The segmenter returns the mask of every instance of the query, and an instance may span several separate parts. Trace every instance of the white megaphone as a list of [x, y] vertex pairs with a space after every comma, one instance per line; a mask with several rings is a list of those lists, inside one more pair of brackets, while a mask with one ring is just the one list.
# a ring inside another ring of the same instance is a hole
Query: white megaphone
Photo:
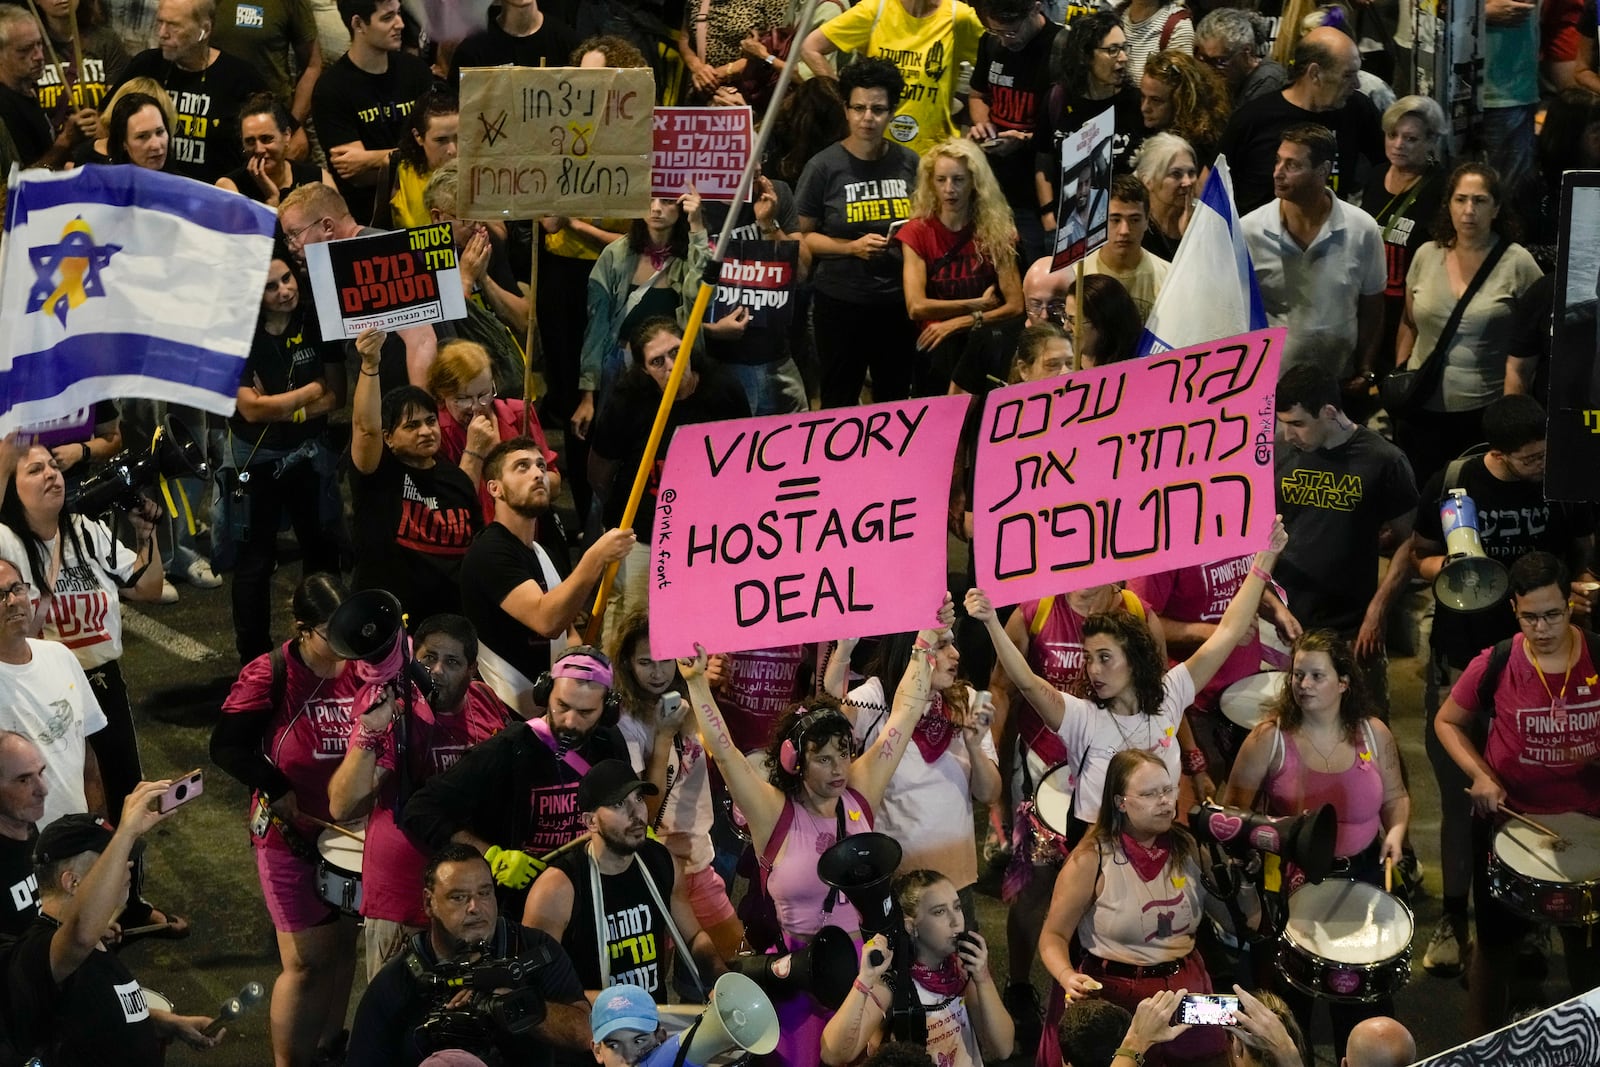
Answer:
[[703, 1067], [735, 1047], [752, 1055], [764, 1055], [776, 1049], [779, 1033], [777, 1016], [769, 998], [753, 980], [741, 974], [729, 972], [715, 982], [707, 1009], [684, 1033], [673, 1035], [644, 1059], [638, 1067]]
[[1457, 612], [1470, 613], [1488, 610], [1504, 603], [1510, 592], [1509, 574], [1502, 564], [1487, 557], [1479, 531], [1476, 504], [1463, 489], [1455, 488], [1442, 500], [1440, 507], [1441, 528], [1445, 539], [1447, 560], [1436, 577], [1434, 591], [1438, 602]]

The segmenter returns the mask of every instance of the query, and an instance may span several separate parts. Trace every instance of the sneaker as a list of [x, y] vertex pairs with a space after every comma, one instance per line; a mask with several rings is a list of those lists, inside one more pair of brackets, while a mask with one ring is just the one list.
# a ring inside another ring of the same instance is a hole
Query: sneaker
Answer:
[[1423, 961], [1423, 967], [1430, 974], [1440, 977], [1453, 977], [1463, 972], [1467, 955], [1471, 948], [1471, 942], [1464, 919], [1447, 915], [1439, 920], [1430, 939]]
[[1412, 902], [1426, 896], [1423, 868], [1415, 853], [1407, 849], [1403, 854], [1401, 860], [1395, 865], [1405, 897]]
[[164, 578], [159, 603], [164, 604], [169, 604], [176, 603], [179, 598], [178, 592], [171, 581]]
[[992, 823], [987, 826], [985, 838], [982, 845], [982, 855], [984, 862], [993, 868], [1000, 869], [1009, 865], [1012, 852], [1009, 836], [1002, 831], [998, 831]]
[[208, 561], [203, 558], [198, 558], [184, 570], [179, 573], [182, 578], [190, 584], [203, 589], [213, 589], [221, 587], [224, 583], [222, 579], [215, 575]]

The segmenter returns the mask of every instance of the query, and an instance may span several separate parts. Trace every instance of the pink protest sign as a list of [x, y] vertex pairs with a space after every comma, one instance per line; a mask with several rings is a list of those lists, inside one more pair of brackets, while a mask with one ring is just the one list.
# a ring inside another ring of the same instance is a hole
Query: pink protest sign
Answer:
[[980, 427], [974, 497], [974, 551], [977, 582], [996, 604], [1005, 605], [1242, 554], [1264, 547], [1274, 516], [1273, 457], [1275, 387], [1285, 331], [1279, 327], [1062, 377], [997, 389], [989, 394]]
[[751, 108], [687, 107], [656, 107], [653, 114], [652, 198], [674, 199], [684, 193], [691, 182], [705, 201], [733, 201], [751, 153], [754, 134]]
[[675, 432], [661, 478], [648, 582], [652, 653], [657, 659], [692, 654], [696, 641], [712, 652], [734, 652], [860, 635], [914, 630], [932, 623], [946, 589], [946, 517], [954, 451], [969, 398], [961, 396], [683, 426]]

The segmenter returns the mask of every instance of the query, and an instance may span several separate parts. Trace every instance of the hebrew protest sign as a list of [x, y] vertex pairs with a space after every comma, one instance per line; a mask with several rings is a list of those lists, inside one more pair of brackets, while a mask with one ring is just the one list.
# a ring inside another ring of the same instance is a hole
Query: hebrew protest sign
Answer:
[[1051, 268], [1053, 272], [1070, 267], [1103, 245], [1107, 241], [1109, 204], [1112, 181], [1112, 153], [1114, 132], [1114, 109], [1108, 109], [1062, 139], [1060, 185]]
[[732, 201], [737, 195], [738, 186], [753, 146], [753, 121], [750, 107], [659, 107], [654, 110], [653, 127], [652, 197], [674, 199], [684, 193], [692, 182], [704, 201]]
[[304, 251], [321, 331], [324, 339], [353, 338], [366, 329], [388, 330], [434, 322], [466, 318], [467, 311], [449, 222], [430, 226], [307, 245]]
[[1264, 547], [1274, 518], [1273, 457], [1275, 387], [1285, 332], [1280, 327], [1057, 378], [996, 389], [988, 395], [979, 433], [974, 500], [974, 554], [977, 583], [1001, 606], [1242, 554]]
[[743, 307], [750, 313], [749, 327], [786, 329], [792, 318], [793, 296], [799, 261], [799, 242], [731, 241], [723, 264], [709, 320], [717, 321]]
[[674, 434], [658, 492], [649, 577], [652, 654], [660, 659], [692, 654], [696, 641], [715, 651], [741, 651], [873, 633], [914, 630], [932, 623], [946, 588], [946, 517], [954, 449], [969, 398], [948, 396], [827, 411], [681, 426]]
[[649, 69], [492, 67], [461, 70], [458, 215], [471, 219], [512, 218], [529, 219], [551, 214], [591, 216], [643, 216], [649, 208], [654, 80]]

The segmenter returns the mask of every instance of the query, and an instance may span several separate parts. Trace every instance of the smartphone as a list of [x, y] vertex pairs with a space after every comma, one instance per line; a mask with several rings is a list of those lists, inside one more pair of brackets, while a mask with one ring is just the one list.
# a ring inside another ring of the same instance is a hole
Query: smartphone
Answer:
[[1239, 997], [1232, 994], [1189, 994], [1181, 999], [1174, 1020], [1177, 1024], [1206, 1025], [1234, 1025], [1238, 1019]]
[[899, 229], [909, 220], [902, 219], [891, 222], [886, 235], [892, 238]]
[[670, 690], [663, 693], [659, 699], [660, 703], [660, 715], [662, 719], [671, 721], [676, 718], [683, 701], [681, 694]]
[[160, 813], [168, 813], [203, 794], [203, 771], [198, 768], [179, 778], [158, 798], [157, 809]]

